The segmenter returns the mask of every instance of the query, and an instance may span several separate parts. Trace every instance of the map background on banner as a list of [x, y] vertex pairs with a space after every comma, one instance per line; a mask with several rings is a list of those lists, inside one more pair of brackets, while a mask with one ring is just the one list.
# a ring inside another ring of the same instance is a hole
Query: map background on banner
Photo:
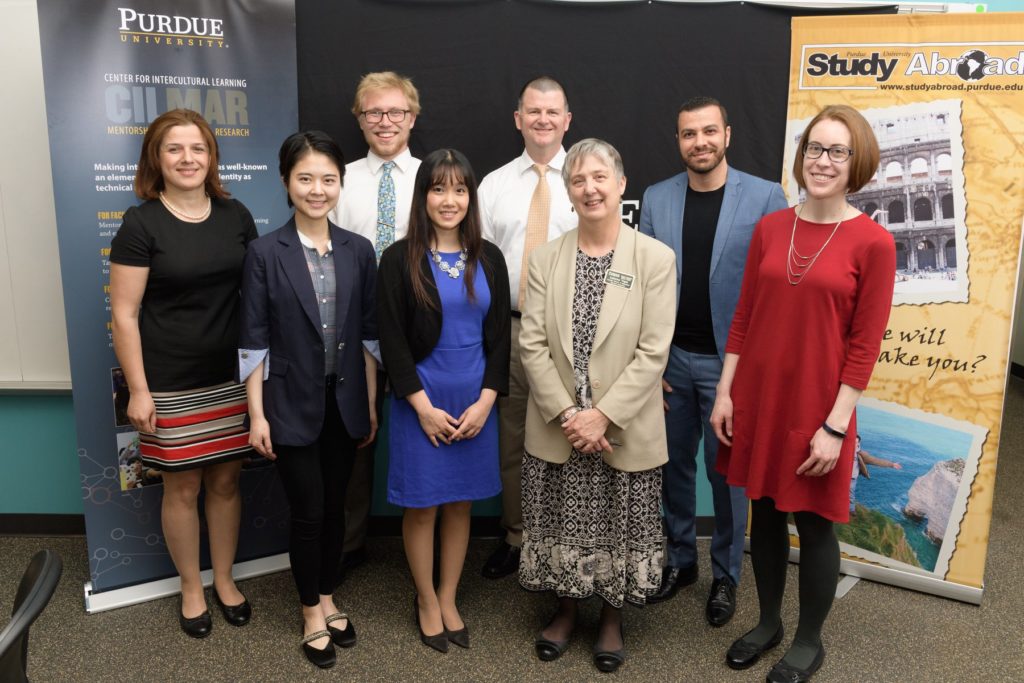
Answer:
[[[971, 85], [986, 87], [969, 90], [955, 71], [950, 75], [904, 74], [911, 65], [931, 66], [933, 51], [944, 59], [957, 59], [973, 49], [986, 49], [991, 56], [1016, 57], [1024, 48], [1024, 16], [1017, 14], [985, 15], [866, 17], [794, 19], [789, 122], [809, 119], [827, 104], [845, 103], [865, 112], [959, 98], [966, 205], [965, 222], [970, 284], [968, 301], [894, 306], [879, 362], [866, 395], [892, 403], [973, 424], [987, 433], [962, 519], [953, 519], [948, 533], [956, 540], [943, 579], [976, 587], [982, 586], [1004, 392], [1009, 366], [1008, 355], [1024, 206], [1024, 157], [1018, 151], [1024, 136], [1024, 76], [989, 75]], [[884, 90], [876, 75], [809, 75], [810, 57], [816, 54], [863, 60], [864, 70], [883, 59], [897, 60]], [[788, 134], [784, 166], [789, 176], [795, 144]]]
[[[117, 425], [118, 384], [109, 326], [109, 247], [126, 207], [140, 203], [131, 188], [145, 127], [158, 115], [179, 105], [202, 112], [218, 135], [219, 161], [227, 189], [248, 207], [262, 233], [282, 225], [290, 215], [274, 161], [282, 139], [297, 129], [296, 59], [292, 0], [227, 3], [204, 0], [171, 3], [164, 0], [137, 0], [129, 10], [114, 2], [40, 0], [38, 7], [66, 321], [68, 332], [82, 494], [94, 592], [176, 575], [164, 543], [159, 514], [162, 485], [123, 489], [119, 457], [132, 428]], [[261, 460], [242, 471], [242, 503], [238, 562], [282, 552], [287, 546], [287, 505], [272, 467]], [[187, 18], [190, 35], [173, 35], [148, 28], [143, 17], [151, 14]], [[205, 546], [201, 563], [209, 566]]]

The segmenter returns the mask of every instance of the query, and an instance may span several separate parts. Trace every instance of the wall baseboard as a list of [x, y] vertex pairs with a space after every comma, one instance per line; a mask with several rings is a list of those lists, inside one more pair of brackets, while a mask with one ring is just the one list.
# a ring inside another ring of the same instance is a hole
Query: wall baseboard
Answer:
[[[76, 536], [85, 534], [85, 520], [83, 514], [20, 514], [0, 514], [0, 535], [35, 536]], [[495, 516], [476, 516], [471, 521], [471, 533], [472, 537], [489, 538], [503, 537], [504, 533], [500, 524], [500, 518]], [[370, 536], [401, 536], [401, 516], [374, 516], [370, 518], [368, 532]], [[711, 535], [714, 525], [714, 517], [697, 517], [697, 536], [706, 537]]]
[[19, 513], [15, 514], [0, 514], [0, 534], [5, 535], [34, 536], [73, 536], [85, 534], [85, 519], [83, 514], [30, 514]]

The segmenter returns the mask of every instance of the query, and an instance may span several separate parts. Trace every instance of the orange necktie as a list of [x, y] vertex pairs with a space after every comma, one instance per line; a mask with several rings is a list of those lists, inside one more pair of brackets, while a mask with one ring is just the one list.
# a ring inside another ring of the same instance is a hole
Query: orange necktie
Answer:
[[528, 276], [528, 259], [531, 252], [537, 247], [547, 242], [550, 211], [550, 191], [546, 178], [547, 166], [543, 164], [534, 164], [532, 168], [538, 175], [538, 182], [535, 188], [530, 204], [527, 221], [517, 305], [517, 309], [521, 310], [524, 303]]

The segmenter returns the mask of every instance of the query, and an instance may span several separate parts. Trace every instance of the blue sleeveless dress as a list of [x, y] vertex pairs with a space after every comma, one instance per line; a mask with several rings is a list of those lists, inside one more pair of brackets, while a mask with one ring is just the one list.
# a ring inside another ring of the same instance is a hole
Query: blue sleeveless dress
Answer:
[[[417, 414], [407, 400], [392, 395], [389, 425], [389, 443], [388, 502], [402, 507], [423, 508], [451, 502], [484, 499], [498, 494], [501, 489], [498, 454], [497, 410], [495, 405], [480, 433], [474, 438], [434, 447], [421, 428]], [[490, 305], [491, 295], [481, 268], [475, 273], [474, 286], [477, 301], [469, 302], [464, 285], [464, 276], [452, 278], [430, 259], [432, 274], [438, 287], [442, 310], [442, 327], [438, 343], [429, 356], [417, 365], [418, 375], [431, 402], [457, 419], [465, 409], [479, 398], [485, 369], [483, 323]], [[457, 261], [459, 253], [440, 253], [442, 259], [453, 265]]]

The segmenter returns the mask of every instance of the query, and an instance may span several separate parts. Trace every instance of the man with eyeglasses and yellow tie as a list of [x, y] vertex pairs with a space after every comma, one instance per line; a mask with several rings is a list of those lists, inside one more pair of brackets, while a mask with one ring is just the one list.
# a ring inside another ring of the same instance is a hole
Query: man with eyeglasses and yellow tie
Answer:
[[705, 611], [706, 622], [715, 627], [725, 625], [734, 615], [744, 544], [747, 504], [743, 490], [729, 486], [715, 468], [718, 442], [709, 421], [721, 372], [725, 344], [738, 299], [749, 244], [756, 224], [765, 215], [787, 207], [781, 186], [731, 168], [725, 158], [731, 134], [725, 107], [711, 97], [695, 97], [682, 104], [677, 116], [676, 139], [685, 171], [646, 189], [641, 206], [640, 231], [672, 247], [676, 254], [676, 273], [679, 286], [676, 325], [663, 384], [669, 462], [663, 467], [663, 517], [667, 540], [666, 561], [659, 591], [647, 599], [650, 604], [668, 599], [698, 579], [696, 539], [696, 485], [698, 444], [703, 436], [705, 469], [712, 491], [714, 518], [711, 545], [712, 583]]
[[499, 246], [507, 262], [513, 311], [509, 395], [499, 398], [499, 445], [502, 487], [502, 524], [506, 535], [482, 568], [483, 577], [497, 579], [517, 571], [522, 540], [521, 467], [524, 444], [524, 429], [529, 386], [521, 363], [519, 347], [520, 317], [524, 296], [529, 253], [535, 248], [576, 227], [577, 221], [560, 174], [566, 154], [562, 142], [572, 117], [563, 87], [552, 77], [540, 76], [527, 82], [520, 92], [513, 120], [523, 136], [525, 149], [521, 156], [485, 176], [479, 190], [483, 237]]
[[[406, 235], [415, 179], [421, 161], [412, 156], [408, 146], [411, 131], [420, 112], [419, 93], [410, 79], [390, 71], [367, 73], [357, 86], [352, 111], [369, 147], [367, 157], [346, 164], [343, 189], [337, 207], [330, 213], [330, 220], [338, 226], [366, 237], [373, 244], [378, 261], [386, 248]], [[346, 531], [342, 569], [347, 570], [362, 563], [366, 558], [365, 542], [372, 495], [375, 442], [358, 450], [346, 497]], [[377, 415], [381, 417], [385, 384], [383, 370], [378, 374]], [[381, 425], [378, 434], [385, 428]]]

